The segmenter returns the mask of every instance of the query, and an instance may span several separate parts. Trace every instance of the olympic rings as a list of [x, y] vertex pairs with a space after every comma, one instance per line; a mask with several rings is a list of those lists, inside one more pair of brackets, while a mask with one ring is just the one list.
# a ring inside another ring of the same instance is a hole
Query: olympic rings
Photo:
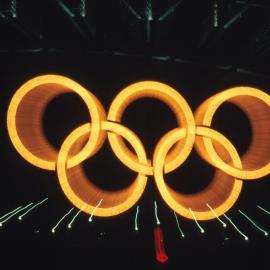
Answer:
[[102, 145], [105, 138], [105, 133], [101, 134], [100, 127], [102, 120], [106, 119], [106, 114], [101, 104], [95, 96], [77, 83], [70, 79], [59, 75], [46, 75], [33, 78], [21, 86], [14, 95], [9, 106], [7, 116], [7, 125], [10, 139], [18, 152], [25, 159], [32, 164], [40, 168], [48, 170], [55, 170], [55, 165], [58, 153], [48, 142], [43, 133], [42, 126], [42, 116], [45, 108], [50, 101], [57, 96], [64, 93], [73, 92], [77, 93], [85, 103], [91, 116], [92, 126], [92, 131], [88, 141], [83, 150], [77, 155], [71, 158], [68, 163], [68, 167], [75, 166], [96, 152]]
[[[139, 200], [145, 189], [148, 177], [153, 175], [155, 182], [162, 197], [169, 207], [182, 216], [193, 219], [189, 209], [192, 209], [198, 220], [207, 220], [216, 218], [206, 205], [209, 204], [218, 216], [227, 212], [234, 204], [238, 198], [242, 188], [243, 180], [258, 179], [270, 173], [270, 145], [268, 141], [270, 134], [270, 96], [262, 91], [251, 87], [237, 87], [226, 90], [215, 95], [203, 102], [195, 112], [195, 120], [188, 104], [182, 96], [174, 89], [162, 83], [151, 81], [138, 82], [127, 87], [120, 92], [112, 102], [107, 117], [103, 107], [95, 96], [77, 83], [70, 79], [59, 75], [43, 75], [28, 81], [19, 88], [13, 97], [8, 108], [7, 119], [8, 132], [12, 143], [21, 156], [32, 164], [43, 169], [57, 171], [59, 183], [65, 195], [76, 207], [87, 213], [105, 217], [117, 215], [128, 210]], [[134, 101], [145, 97], [156, 98], [168, 105], [175, 115], [179, 127], [170, 131], [161, 138], [156, 147], [152, 159], [148, 159], [143, 145], [134, 132], [120, 124], [121, 118], [128, 105]], [[69, 134], [64, 141], [58, 153], [48, 142], [42, 131], [42, 115], [48, 103], [55, 97], [66, 92], [75, 92], [81, 97], [88, 109], [91, 121], [77, 128]], [[107, 133], [111, 148], [118, 159], [126, 166], [138, 174], [130, 187], [115, 192], [103, 190], [91, 183], [86, 177], [80, 164], [88, 158], [97, 153], [106, 138]], [[167, 185], [163, 175], [174, 170], [183, 164], [188, 157], [194, 145], [197, 151], [207, 162], [216, 168], [216, 172], [211, 184], [199, 193], [188, 195], [177, 192]], [[225, 136], [211, 128], [211, 123], [217, 109], [226, 101], [234, 103], [248, 116], [252, 127], [253, 136], [251, 144], [246, 154], [240, 157], [232, 143]], [[135, 152], [130, 151], [123, 139], [129, 142]], [[96, 210], [95, 206], [102, 198], [102, 204]]]

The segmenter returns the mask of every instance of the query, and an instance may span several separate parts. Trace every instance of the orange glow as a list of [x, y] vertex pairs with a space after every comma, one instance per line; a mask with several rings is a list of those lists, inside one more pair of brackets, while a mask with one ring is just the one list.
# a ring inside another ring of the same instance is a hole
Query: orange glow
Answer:
[[[270, 145], [268, 141], [270, 137], [270, 96], [260, 90], [249, 87], [236, 87], [219, 93], [204, 101], [195, 114], [195, 120], [188, 104], [182, 96], [174, 89], [162, 83], [151, 81], [146, 81], [135, 83], [125, 88], [116, 96], [111, 105], [107, 117], [104, 108], [96, 97], [90, 92], [69, 78], [57, 75], [43, 75], [28, 81], [17, 90], [10, 103], [7, 116], [7, 125], [10, 138], [14, 146], [21, 156], [34, 165], [47, 170], [56, 170], [61, 188], [71, 203], [86, 213], [104, 217], [117, 215], [130, 209], [140, 198], [144, 191], [149, 174], [153, 175], [160, 194], [169, 207], [177, 213], [187, 218], [193, 219], [190, 208], [198, 220], [207, 220], [216, 218], [212, 211], [218, 216], [224, 214], [234, 205], [240, 194], [242, 186], [242, 180], [257, 179], [270, 173]], [[153, 158], [148, 159], [143, 145], [134, 132], [120, 124], [122, 116], [127, 106], [136, 100], [146, 97], [158, 99], [167, 104], [175, 115], [178, 126], [163, 136], [158, 143], [155, 149]], [[89, 122], [77, 128], [68, 135], [58, 152], [49, 144], [42, 130], [42, 115], [48, 103], [56, 96], [68, 92], [75, 92], [81, 97], [89, 112]], [[138, 174], [132, 184], [127, 188], [114, 192], [101, 189], [93, 184], [87, 179], [80, 164], [98, 152], [107, 135], [112, 149], [117, 158], [126, 166]], [[217, 169], [210, 185], [200, 192], [190, 195], [182, 194], [171, 189], [164, 180], [164, 175], [180, 167], [188, 157], [193, 147], [194, 142], [198, 154], [211, 165]], [[247, 153], [240, 157], [232, 143], [225, 136], [211, 128], [211, 123], [217, 109], [226, 101], [234, 103], [245, 112], [249, 119], [252, 127], [252, 141]], [[124, 140], [130, 143], [134, 152], [127, 147]], [[98, 208], [96, 204], [102, 200], [102, 204]], [[207, 205], [211, 205], [212, 212]]]
[[80, 153], [69, 160], [68, 167], [75, 166], [96, 152], [101, 147], [105, 137], [105, 133], [101, 133], [100, 127], [101, 121], [106, 117], [105, 111], [96, 97], [76, 82], [66, 77], [58, 75], [42, 75], [28, 81], [19, 88], [13, 97], [8, 108], [7, 119], [7, 125], [10, 139], [18, 152], [23, 158], [32, 164], [40, 168], [48, 170], [55, 170], [55, 163], [58, 153], [48, 142], [43, 132], [42, 125], [42, 119], [43, 113], [48, 103], [55, 97], [62, 94], [70, 92], [75, 92], [81, 97], [88, 109], [90, 115], [92, 130], [87, 143]]
[[247, 152], [241, 157], [242, 163], [242, 167], [232, 166], [220, 157], [222, 150], [220, 147], [214, 148], [211, 138], [204, 137], [196, 141], [196, 147], [201, 156], [213, 165], [230, 175], [239, 179], [249, 180], [260, 178], [270, 173], [270, 145], [269, 141], [270, 135], [270, 96], [267, 94], [257, 89], [249, 87], [235, 87], [219, 93], [206, 100], [200, 105], [195, 114], [196, 124], [211, 127], [211, 123], [215, 113], [220, 106], [226, 101], [234, 104], [240, 108], [247, 116], [249, 118], [252, 129], [252, 141]]
[[[99, 216], [110, 216], [117, 215], [131, 208], [140, 198], [146, 186], [147, 176], [139, 173], [131, 186], [120, 191], [112, 192], [103, 190], [94, 185], [87, 179], [82, 170], [81, 166], [74, 167], [70, 169], [66, 169], [67, 158], [72, 151], [76, 151], [78, 147], [82, 145], [85, 140], [90, 135], [91, 129], [89, 124], [85, 124], [75, 130], [67, 137], [62, 146], [59, 153], [57, 163], [57, 171], [59, 182], [63, 191], [67, 197], [74, 205], [88, 214], [92, 214], [95, 207], [100, 198], [103, 199], [101, 207], [95, 209], [94, 215]], [[133, 132], [120, 124], [104, 121], [103, 120], [101, 127], [104, 130], [118, 134], [127, 140], [134, 149], [140, 163], [145, 164], [147, 161], [145, 152], [143, 146], [140, 141]], [[73, 144], [76, 148], [72, 149]]]

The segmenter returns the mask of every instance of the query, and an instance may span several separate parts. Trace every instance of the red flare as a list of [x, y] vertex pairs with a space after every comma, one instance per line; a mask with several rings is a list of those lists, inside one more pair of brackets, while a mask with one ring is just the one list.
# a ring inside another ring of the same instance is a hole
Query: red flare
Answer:
[[168, 258], [164, 247], [163, 232], [161, 228], [159, 226], [154, 229], [154, 233], [155, 245], [156, 258], [158, 262], [163, 263], [167, 262]]

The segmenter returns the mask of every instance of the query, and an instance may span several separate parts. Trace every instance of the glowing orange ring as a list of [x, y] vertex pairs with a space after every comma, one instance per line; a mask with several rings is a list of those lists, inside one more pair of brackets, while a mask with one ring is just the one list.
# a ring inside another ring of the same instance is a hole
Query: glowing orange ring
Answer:
[[270, 96], [267, 94], [257, 89], [249, 87], [235, 87], [219, 93], [209, 98], [200, 105], [195, 114], [196, 124], [210, 127], [215, 113], [222, 104], [227, 101], [234, 104], [244, 111], [250, 121], [253, 135], [251, 144], [246, 154], [241, 158], [242, 162], [242, 167], [232, 166], [226, 163], [220, 158], [219, 154], [223, 150], [214, 147], [210, 138], [202, 138], [196, 141], [195, 145], [199, 153], [209, 162], [214, 166], [220, 169], [230, 175], [236, 178], [245, 180], [256, 179], [260, 178], [270, 173], [270, 161], [269, 157], [270, 147]]
[[[73, 204], [80, 209], [89, 214], [93, 214], [96, 216], [114, 216], [126, 211], [132, 207], [140, 198], [146, 186], [147, 177], [143, 174], [139, 173], [135, 180], [131, 186], [123, 190], [115, 192], [105, 191], [97, 187], [90, 182], [83, 173], [80, 166], [69, 169], [71, 176], [70, 178], [66, 168], [66, 163], [71, 150], [74, 144], [76, 145], [80, 139], [83, 139], [83, 136], [87, 136], [90, 132], [90, 124], [86, 124], [81, 126], [72, 132], [65, 140], [60, 150], [57, 162], [57, 172], [60, 185], [64, 193], [71, 202]], [[139, 161], [143, 164], [147, 163], [146, 153], [142, 144], [135, 134], [130, 130], [120, 124], [104, 121], [101, 123], [101, 129], [118, 134], [127, 140], [134, 149]], [[103, 200], [101, 206], [95, 209], [96, 204], [102, 199]]]
[[[154, 155], [154, 174], [156, 183], [161, 196], [170, 208], [179, 214], [189, 219], [193, 219], [193, 217], [189, 210], [190, 207], [198, 220], [207, 220], [215, 218], [211, 210], [207, 207], [206, 203], [208, 203], [214, 210], [218, 216], [225, 213], [234, 205], [240, 194], [242, 186], [242, 181], [235, 179], [220, 171], [217, 172], [211, 184], [204, 190], [195, 194], [189, 195], [181, 194], [175, 191], [165, 184], [163, 173], [164, 175], [164, 164], [167, 153], [176, 142], [186, 137], [186, 129], [175, 129], [166, 134], [160, 141], [157, 146]], [[236, 166], [241, 167], [241, 161], [233, 145], [221, 134], [211, 129], [203, 127], [197, 127], [196, 134], [198, 136], [204, 136], [213, 139], [224, 147], [232, 160], [233, 164]]]
[[[188, 104], [182, 96], [177, 91], [165, 84], [152, 81], [143, 81], [130, 85], [124, 89], [116, 96], [111, 105], [108, 114], [108, 121], [120, 122], [124, 111], [130, 103], [138, 99], [146, 97], [150, 97], [158, 99], [168, 105], [175, 115], [179, 126], [186, 128], [187, 132], [184, 142], [176, 145], [168, 155], [165, 162], [165, 173], [172, 171], [183, 163], [189, 154], [193, 146], [195, 138], [195, 124], [192, 112]], [[116, 134], [110, 133], [108, 135], [109, 141], [114, 152], [121, 151], [122, 161], [127, 167], [135, 171], [149, 175], [153, 175], [153, 168], [149, 159], [148, 161], [148, 165], [140, 164], [135, 156], [125, 144], [121, 137]]]
[[43, 112], [46, 106], [55, 96], [68, 92], [73, 92], [78, 94], [86, 104], [91, 118], [91, 133], [85, 146], [80, 153], [71, 158], [68, 162], [68, 167], [72, 167], [78, 164], [97, 151], [101, 146], [106, 135], [101, 133], [100, 128], [101, 120], [105, 119], [105, 112], [101, 104], [96, 97], [76, 82], [66, 77], [58, 75], [43, 75], [30, 80], [23, 84], [16, 92], [12, 98], [8, 109], [7, 118], [7, 125], [10, 139], [18, 152], [22, 157], [32, 164], [40, 168], [48, 170], [55, 170], [55, 166], [57, 157], [57, 152], [48, 142], [43, 133], [42, 126], [42, 118]]

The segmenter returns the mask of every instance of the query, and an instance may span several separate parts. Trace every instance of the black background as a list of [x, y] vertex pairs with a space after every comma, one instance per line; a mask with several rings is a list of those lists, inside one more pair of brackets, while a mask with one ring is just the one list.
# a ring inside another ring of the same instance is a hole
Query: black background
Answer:
[[[234, 68], [219, 68], [212, 63], [221, 63], [224, 67], [229, 62], [247, 64], [246, 55], [240, 55], [231, 48], [223, 54], [223, 47], [219, 48], [220, 52], [206, 50], [201, 52], [200, 59], [205, 59], [200, 63], [181, 63], [170, 60], [166, 61], [154, 60], [149, 53], [149, 45], [142, 46], [140, 56], [118, 56], [110, 53], [98, 54], [79, 49], [51, 51], [47, 40], [46, 49], [36, 52], [15, 52], [9, 42], [0, 55], [0, 167], [1, 171], [0, 210], [3, 214], [10, 209], [49, 197], [49, 202], [34, 211], [21, 222], [15, 218], [0, 228], [0, 243], [1, 259], [9, 264], [27, 267], [67, 267], [103, 269], [107, 268], [144, 269], [206, 268], [211, 269], [239, 267], [249, 269], [268, 269], [268, 261], [269, 239], [251, 225], [238, 212], [239, 208], [253, 218], [266, 229], [270, 231], [270, 217], [256, 208], [258, 204], [270, 210], [269, 193], [269, 177], [250, 182], [245, 182], [240, 197], [228, 214], [241, 230], [249, 236], [249, 241], [245, 241], [230, 225], [225, 229], [215, 220], [200, 223], [206, 231], [203, 236], [193, 221], [187, 220], [180, 216], [179, 221], [186, 238], [182, 239], [177, 228], [174, 215], [161, 198], [152, 178], [150, 177], [145, 191], [139, 202], [140, 210], [138, 219], [139, 231], [135, 232], [134, 227], [135, 207], [118, 216], [110, 218], [94, 218], [94, 223], [88, 223], [88, 216], [82, 213], [69, 231], [66, 226], [76, 211], [66, 219], [53, 235], [50, 230], [56, 223], [72, 206], [62, 192], [55, 172], [50, 172], [34, 167], [21, 158], [12, 145], [8, 137], [6, 123], [6, 114], [9, 102], [16, 90], [27, 80], [42, 74], [60, 74], [75, 80], [96, 95], [106, 110], [119, 91], [131, 83], [146, 80], [153, 80], [165, 83], [178, 90], [187, 101], [193, 111], [207, 98], [216, 93], [229, 87], [246, 85], [256, 87], [269, 93], [269, 77], [265, 75], [240, 73]], [[139, 137], [144, 145], [149, 158], [151, 158], [156, 144], [163, 134], [176, 126], [175, 118], [172, 112], [161, 102], [150, 99], [141, 99], [129, 106], [124, 115], [122, 123], [133, 130]], [[76, 95], [68, 94], [53, 99], [44, 114], [44, 130], [50, 142], [58, 148], [69, 133], [75, 128], [90, 120], [83, 103]], [[131, 183], [135, 175], [118, 161], [106, 143], [99, 153], [89, 160], [85, 161], [83, 165], [91, 181], [103, 188], [115, 190], [125, 187]], [[178, 191], [189, 193], [200, 191], [209, 184], [214, 173], [214, 168], [207, 164], [193, 151], [183, 166], [167, 176], [167, 183]], [[232, 141], [241, 154], [245, 152], [251, 140], [251, 132], [248, 120], [241, 110], [227, 103], [215, 115], [213, 128], [219, 130]], [[159, 217], [164, 235], [165, 246], [169, 259], [164, 266], [155, 261], [153, 230], [156, 226], [153, 201], [157, 200]], [[258, 58], [249, 61], [249, 66], [268, 74], [267, 58]], [[181, 53], [194, 57], [187, 49]], [[106, 42], [101, 43], [97, 45], [103, 48]]]

